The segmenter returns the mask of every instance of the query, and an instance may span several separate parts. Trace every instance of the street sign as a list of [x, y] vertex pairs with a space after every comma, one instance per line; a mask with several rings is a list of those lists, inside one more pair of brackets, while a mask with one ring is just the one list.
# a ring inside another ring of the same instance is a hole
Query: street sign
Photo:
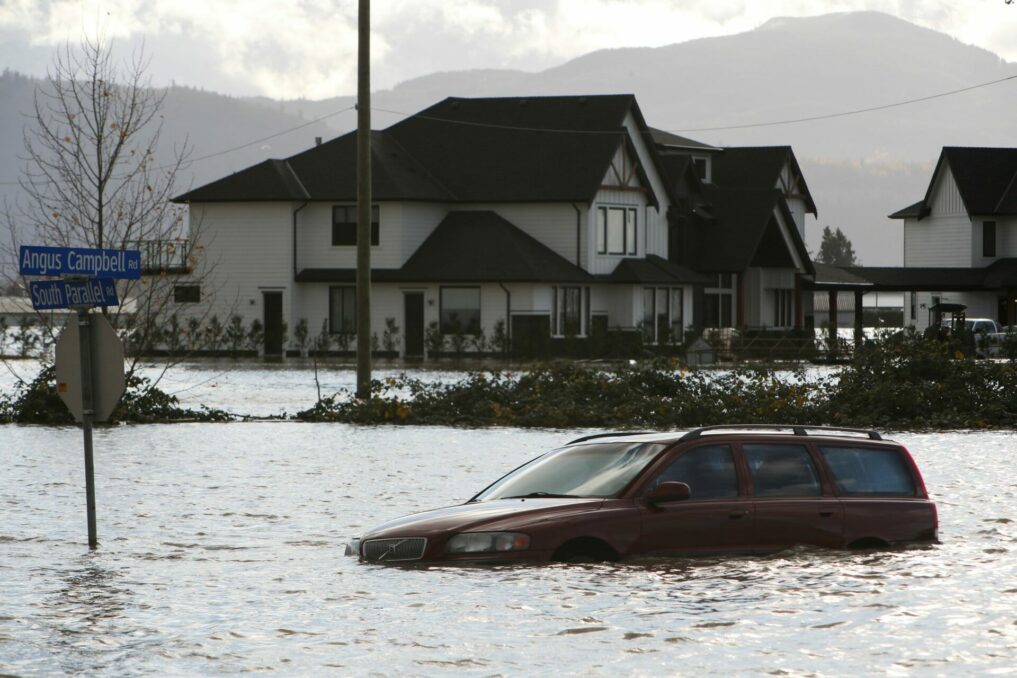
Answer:
[[[125, 389], [123, 344], [104, 315], [96, 313], [87, 315], [91, 329], [91, 339], [92, 415], [91, 420], [97, 422], [106, 421], [118, 403]], [[79, 316], [75, 315], [69, 318], [56, 343], [55, 352], [57, 390], [59, 395], [78, 422], [83, 422], [82, 375], [82, 359], [79, 347]]]
[[139, 279], [141, 275], [141, 255], [139, 250], [104, 249], [33, 246], [21, 246], [19, 252], [19, 274], [24, 275], [51, 276], [67, 275], [100, 278], [129, 279]]
[[48, 310], [75, 307], [103, 307], [120, 305], [114, 280], [110, 278], [100, 278], [80, 281], [50, 280], [36, 281], [30, 282], [30, 293], [34, 310]]

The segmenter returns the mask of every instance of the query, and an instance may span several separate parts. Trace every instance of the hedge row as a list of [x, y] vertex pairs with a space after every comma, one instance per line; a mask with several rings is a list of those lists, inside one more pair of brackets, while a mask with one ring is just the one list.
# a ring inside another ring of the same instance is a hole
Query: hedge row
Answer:
[[303, 421], [331, 421], [348, 423], [573, 428], [583, 427], [673, 429], [715, 424], [774, 423], [846, 426], [902, 430], [1013, 427], [1017, 422], [1017, 369], [1008, 361], [978, 361], [964, 356], [952, 343], [907, 332], [863, 345], [850, 364], [833, 376], [812, 379], [801, 369], [792, 372], [746, 367], [730, 371], [688, 371], [673, 361], [657, 361], [607, 370], [566, 362], [543, 365], [516, 376], [495, 371], [473, 373], [463, 380], [451, 383], [426, 383], [409, 376], [374, 382], [372, 398], [359, 401], [344, 391], [295, 416]]

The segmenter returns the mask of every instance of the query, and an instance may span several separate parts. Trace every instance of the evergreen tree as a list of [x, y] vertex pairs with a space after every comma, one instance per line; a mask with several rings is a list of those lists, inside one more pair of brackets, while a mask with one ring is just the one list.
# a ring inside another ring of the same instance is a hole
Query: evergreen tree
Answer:
[[818, 263], [830, 264], [838, 266], [854, 266], [858, 265], [855, 252], [851, 242], [838, 227], [834, 232], [826, 225], [823, 230], [822, 239], [817, 259]]

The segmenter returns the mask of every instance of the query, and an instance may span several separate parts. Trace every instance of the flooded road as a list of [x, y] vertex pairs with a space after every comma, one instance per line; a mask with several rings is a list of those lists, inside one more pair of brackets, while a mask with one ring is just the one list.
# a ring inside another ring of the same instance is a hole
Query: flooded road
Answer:
[[767, 557], [656, 561], [586, 566], [404, 568], [364, 565], [342, 555], [345, 542], [373, 524], [413, 511], [462, 502], [497, 476], [533, 456], [574, 437], [576, 432], [357, 427], [275, 422], [121, 427], [95, 432], [99, 551], [87, 552], [80, 430], [0, 426], [0, 673], [18, 675], [222, 675], [261, 671], [279, 675], [478, 675], [874, 675], [1014, 675], [1017, 667], [1017, 472], [1012, 469], [1017, 435], [1003, 433], [899, 435], [919, 464], [940, 511], [942, 545], [924, 548], [875, 552], [796, 550]]

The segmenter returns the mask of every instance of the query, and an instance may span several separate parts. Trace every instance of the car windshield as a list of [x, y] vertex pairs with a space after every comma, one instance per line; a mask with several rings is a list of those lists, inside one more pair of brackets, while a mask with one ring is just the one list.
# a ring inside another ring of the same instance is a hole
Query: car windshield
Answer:
[[508, 474], [475, 497], [474, 501], [527, 497], [589, 497], [606, 498], [618, 496], [639, 473], [668, 446], [660, 443], [606, 442], [570, 446], [549, 452]]

